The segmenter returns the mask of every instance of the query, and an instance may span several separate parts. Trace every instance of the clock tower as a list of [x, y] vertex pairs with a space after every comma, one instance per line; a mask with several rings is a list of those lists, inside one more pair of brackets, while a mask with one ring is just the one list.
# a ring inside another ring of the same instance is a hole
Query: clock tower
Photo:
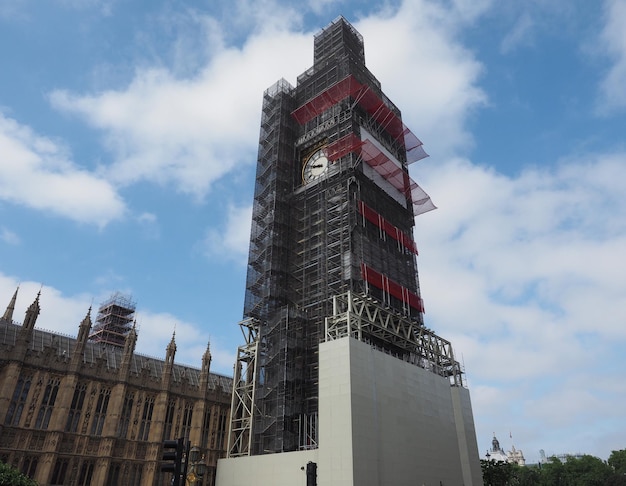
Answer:
[[[363, 37], [341, 16], [314, 37], [314, 65], [298, 77], [296, 88], [283, 79], [264, 92], [243, 320], [240, 324], [246, 341], [239, 349], [235, 374], [229, 448], [229, 458], [271, 455], [300, 451], [316, 451], [324, 446], [320, 432], [332, 422], [322, 396], [337, 376], [331, 343], [347, 347], [340, 355], [358, 353], [350, 345], [392, 363], [375, 365], [369, 378], [374, 385], [374, 375], [388, 366], [392, 375], [396, 366], [440, 379], [444, 390], [450, 386], [464, 389], [461, 370], [449, 343], [425, 327], [423, 317], [424, 307], [419, 288], [413, 227], [415, 216], [435, 208], [427, 194], [410, 178], [408, 165], [427, 156], [420, 141], [403, 123], [400, 111], [382, 92], [380, 83], [365, 65]], [[346, 363], [350, 370], [355, 364], [351, 357]], [[356, 425], [351, 415], [345, 419]], [[457, 439], [452, 442], [458, 453]], [[320, 474], [326, 469], [320, 462]]]

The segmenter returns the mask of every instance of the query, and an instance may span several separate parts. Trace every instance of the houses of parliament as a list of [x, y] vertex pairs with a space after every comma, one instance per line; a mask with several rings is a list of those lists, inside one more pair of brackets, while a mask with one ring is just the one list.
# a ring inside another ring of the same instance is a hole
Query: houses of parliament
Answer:
[[171, 475], [160, 471], [163, 440], [185, 437], [199, 449], [208, 470], [196, 485], [214, 485], [217, 460], [226, 454], [232, 383], [232, 378], [210, 372], [211, 356], [208, 345], [199, 369], [175, 364], [176, 344], [173, 335], [162, 360], [134, 353], [138, 335], [134, 318], [135, 304], [127, 297], [117, 293], [101, 305], [94, 324], [90, 307], [78, 328], [77, 337], [73, 338], [35, 328], [40, 309], [38, 294], [27, 310], [21, 324], [13, 319], [18, 293], [16, 289], [0, 319], [0, 460], [18, 469], [41, 485], [169, 485]]

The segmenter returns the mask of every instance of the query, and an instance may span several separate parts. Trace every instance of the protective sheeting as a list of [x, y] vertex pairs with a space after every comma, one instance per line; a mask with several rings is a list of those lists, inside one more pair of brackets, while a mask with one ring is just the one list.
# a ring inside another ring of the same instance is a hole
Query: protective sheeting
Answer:
[[407, 155], [407, 163], [411, 163], [422, 159], [428, 156], [424, 150], [421, 142], [402, 121], [400, 117], [368, 86], [362, 84], [356, 80], [352, 74], [345, 78], [330, 87], [292, 112], [292, 115], [301, 126], [350, 95], [365, 111], [369, 113], [378, 124], [397, 141], [403, 140]]
[[366, 219], [377, 226], [390, 236], [401, 243], [403, 247], [417, 255], [418, 251], [416, 243], [407, 235], [398, 228], [392, 224], [371, 208], [361, 201], [358, 202], [359, 211], [364, 217]]
[[372, 143], [369, 139], [361, 140], [355, 134], [350, 133], [328, 146], [326, 150], [329, 160], [334, 161], [352, 152], [358, 152], [364, 161], [401, 193], [412, 202], [414, 214], [418, 215], [436, 209], [429, 196], [409, 175], [403, 168], [395, 163]]
[[423, 300], [416, 294], [395, 282], [391, 280], [383, 274], [362, 263], [361, 266], [361, 271], [363, 279], [372, 285], [382, 290], [386, 293], [396, 298], [421, 312], [424, 312]]

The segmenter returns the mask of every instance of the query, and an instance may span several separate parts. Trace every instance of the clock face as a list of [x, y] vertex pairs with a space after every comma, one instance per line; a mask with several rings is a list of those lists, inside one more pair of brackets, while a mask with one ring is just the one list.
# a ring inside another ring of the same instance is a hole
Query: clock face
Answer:
[[302, 172], [302, 179], [305, 184], [307, 184], [322, 178], [327, 172], [329, 165], [329, 161], [325, 153], [324, 149], [319, 149], [309, 156], [309, 157], [304, 164]]

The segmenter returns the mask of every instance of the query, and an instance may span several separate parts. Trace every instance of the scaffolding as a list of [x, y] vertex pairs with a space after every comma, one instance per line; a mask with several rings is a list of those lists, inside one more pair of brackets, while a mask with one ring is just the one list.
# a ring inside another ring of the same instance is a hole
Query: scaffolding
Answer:
[[[349, 292], [333, 297], [333, 313], [325, 321], [325, 340], [330, 341], [349, 336], [378, 348], [400, 359], [449, 379], [452, 386], [463, 386], [463, 374], [459, 362], [455, 360], [453, 350], [450, 342], [438, 336], [426, 327], [419, 325], [387, 307], [382, 306], [367, 295]], [[388, 346], [380, 347], [380, 343], [394, 344], [394, 350]]]
[[287, 275], [286, 265], [289, 248], [289, 209], [286, 195], [293, 186], [293, 177], [292, 160], [295, 131], [294, 124], [289, 114], [292, 110], [294, 102], [292, 97], [293, 87], [284, 79], [265, 91], [263, 102], [254, 200], [244, 307], [244, 316], [256, 318], [261, 322], [266, 321], [275, 310], [286, 303], [285, 291]]
[[103, 343], [123, 347], [124, 345], [126, 336], [131, 330], [135, 316], [136, 303], [132, 301], [131, 297], [116, 292], [111, 298], [101, 304], [97, 316], [96, 322], [89, 336], [89, 340], [93, 342]]
[[238, 348], [237, 360], [232, 392], [231, 411], [231, 423], [227, 451], [228, 457], [235, 457], [249, 455], [252, 449], [252, 427], [253, 419], [258, 410], [255, 405], [256, 379], [259, 345], [258, 335], [260, 326], [257, 320], [250, 318], [239, 322], [246, 343]]
[[298, 309], [293, 306], [284, 306], [274, 314], [265, 327], [265, 333], [261, 336], [262, 350], [263, 380], [258, 380], [256, 393], [258, 398], [256, 402], [260, 410], [254, 423], [253, 449], [261, 453], [284, 452], [299, 449], [298, 434], [295, 424], [302, 416], [305, 380], [303, 363], [305, 352], [303, 338], [305, 321]]
[[[416, 329], [423, 327], [423, 308], [417, 275], [417, 247], [412, 236], [415, 215], [435, 208], [428, 196], [408, 175], [408, 163], [426, 156], [419, 139], [402, 123], [400, 111], [382, 93], [379, 82], [365, 67], [362, 37], [341, 17], [315, 37], [314, 66], [299, 77], [296, 89], [283, 79], [264, 92], [243, 319], [241, 324], [247, 343], [239, 349], [234, 386], [229, 456], [254, 455], [316, 448], [318, 415], [318, 346], [328, 338], [327, 319], [337, 313], [337, 296], [357, 295], [376, 303]], [[391, 355], [420, 354], [403, 348], [401, 342], [363, 320], [361, 337]], [[302, 181], [302, 163], [319, 149], [324, 151], [330, 163], [325, 176], [308, 184]], [[433, 364], [445, 366], [443, 358], [432, 359]]]

